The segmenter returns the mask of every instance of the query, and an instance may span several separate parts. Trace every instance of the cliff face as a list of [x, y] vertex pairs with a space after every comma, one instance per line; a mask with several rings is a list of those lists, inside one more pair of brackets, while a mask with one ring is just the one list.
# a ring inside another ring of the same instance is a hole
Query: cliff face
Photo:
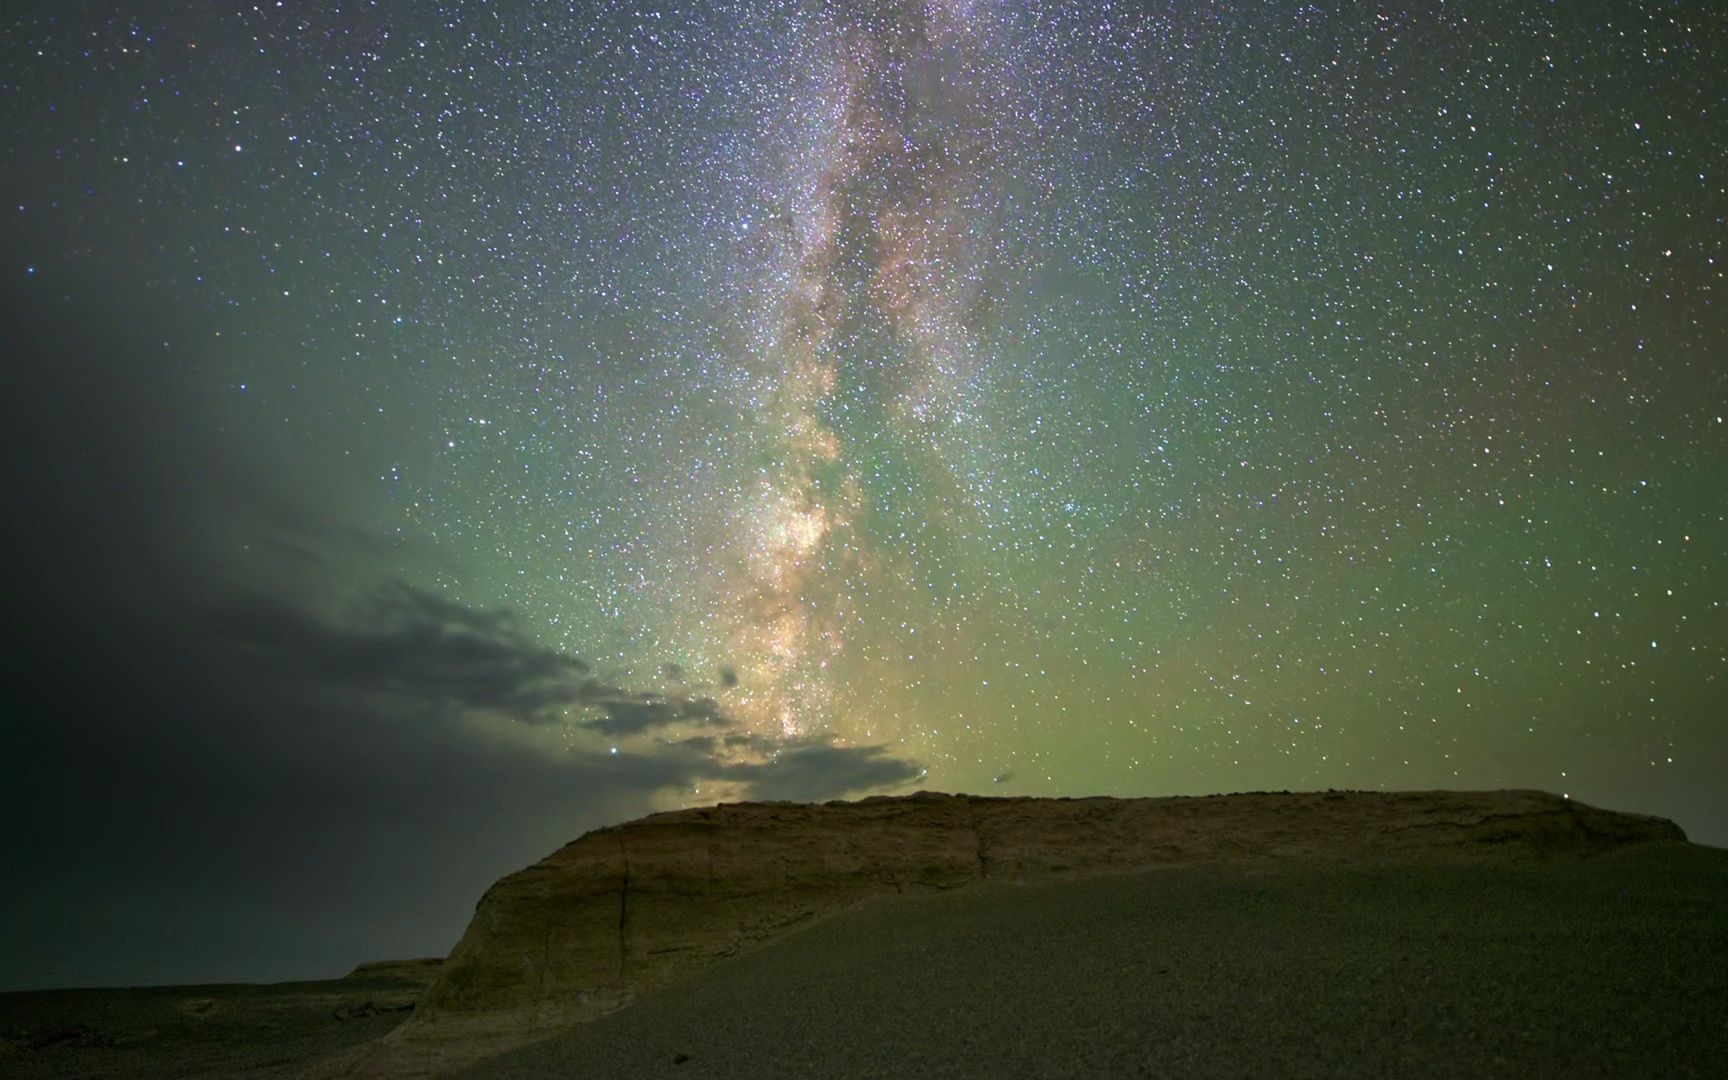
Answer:
[[822, 804], [736, 804], [666, 813], [589, 833], [535, 865], [500, 880], [482, 897], [470, 926], [440, 971], [415, 1016], [348, 1068], [369, 1075], [431, 1075], [620, 1008], [645, 991], [665, 985], [799, 924], [879, 894], [955, 889], [980, 881], [1030, 882], [1206, 863], [1272, 860], [1522, 859], [1579, 857], [1631, 842], [1686, 839], [1678, 827], [1665, 820], [1607, 812], [1541, 792], [1403, 793], [1340, 792], [1141, 799], [1008, 799], [929, 794]]

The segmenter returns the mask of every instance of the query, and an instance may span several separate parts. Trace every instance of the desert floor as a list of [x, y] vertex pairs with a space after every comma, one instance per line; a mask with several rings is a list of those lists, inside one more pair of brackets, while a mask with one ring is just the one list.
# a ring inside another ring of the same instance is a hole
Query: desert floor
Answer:
[[207, 985], [126, 989], [81, 989], [0, 994], [0, 1077], [109, 1078], [145, 1077], [282, 1078], [297, 1076], [307, 1063], [384, 1035], [410, 1014], [436, 964], [408, 962], [337, 980], [259, 985]]

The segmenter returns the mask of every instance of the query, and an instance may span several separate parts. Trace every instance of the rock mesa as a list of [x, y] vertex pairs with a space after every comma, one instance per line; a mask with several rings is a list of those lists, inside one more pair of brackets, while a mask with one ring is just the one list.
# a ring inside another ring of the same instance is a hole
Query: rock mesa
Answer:
[[982, 881], [1036, 882], [1209, 863], [1423, 859], [1504, 860], [1581, 857], [1633, 842], [1685, 840], [1680, 828], [1662, 819], [1608, 812], [1542, 792], [1280, 793], [1161, 798], [989, 798], [927, 793], [822, 804], [744, 803], [664, 813], [589, 833], [534, 865], [501, 879], [485, 893], [466, 932], [439, 971], [413, 1019], [332, 1072], [410, 1077], [434, 1075], [621, 1008], [637, 997], [791, 929], [873, 896], [957, 889]]

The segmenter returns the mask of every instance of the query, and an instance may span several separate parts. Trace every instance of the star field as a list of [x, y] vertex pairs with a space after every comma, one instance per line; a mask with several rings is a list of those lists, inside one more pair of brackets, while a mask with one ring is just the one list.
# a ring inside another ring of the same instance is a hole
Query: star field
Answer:
[[[177, 312], [178, 332], [151, 354], [214, 440], [377, 546], [386, 573], [451, 606], [510, 613], [526, 642], [575, 658], [596, 682], [559, 698], [555, 716], [485, 726], [482, 739], [536, 738], [545, 752], [623, 757], [697, 745], [734, 769], [768, 766], [785, 747], [868, 748], [908, 764], [897, 786], [1023, 794], [1134, 794], [1318, 787], [1539, 787], [1625, 809], [1721, 817], [1728, 665], [1728, 321], [1724, 317], [1728, 190], [1728, 16], [1703, 4], [1264, 5], [742, 0], [736, 3], [155, 5], [123, 17], [93, 5], [29, 5], [8, 16], [0, 84], [12, 290], [43, 306], [76, 301], [81, 267], [121, 279], [134, 301]], [[750, 793], [736, 770], [642, 789], [643, 805], [696, 804]], [[251, 532], [213, 528], [200, 541], [240, 578], [269, 579]], [[355, 585], [339, 565], [304, 589], [310, 608], [336, 611]], [[595, 727], [628, 694], [666, 709], [636, 726]]]

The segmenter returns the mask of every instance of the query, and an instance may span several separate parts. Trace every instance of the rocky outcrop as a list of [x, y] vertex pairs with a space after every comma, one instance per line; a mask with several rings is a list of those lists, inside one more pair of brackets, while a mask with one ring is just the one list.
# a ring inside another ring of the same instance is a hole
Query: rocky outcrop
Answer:
[[443, 957], [406, 960], [370, 962], [361, 964], [344, 977], [344, 981], [357, 982], [395, 981], [426, 985], [434, 981], [443, 963]]
[[1686, 839], [1671, 821], [1604, 811], [1538, 791], [1397, 793], [1339, 792], [1132, 799], [985, 798], [931, 794], [820, 804], [736, 804], [665, 813], [589, 833], [535, 865], [501, 879], [483, 896], [467, 931], [441, 969], [414, 1017], [345, 1067], [367, 1075], [432, 1075], [615, 1010], [644, 992], [668, 984], [785, 931], [876, 895], [957, 889], [982, 881], [1032, 882], [1208, 863], [1268, 860], [1525, 859], [1582, 856], [1629, 843]]

